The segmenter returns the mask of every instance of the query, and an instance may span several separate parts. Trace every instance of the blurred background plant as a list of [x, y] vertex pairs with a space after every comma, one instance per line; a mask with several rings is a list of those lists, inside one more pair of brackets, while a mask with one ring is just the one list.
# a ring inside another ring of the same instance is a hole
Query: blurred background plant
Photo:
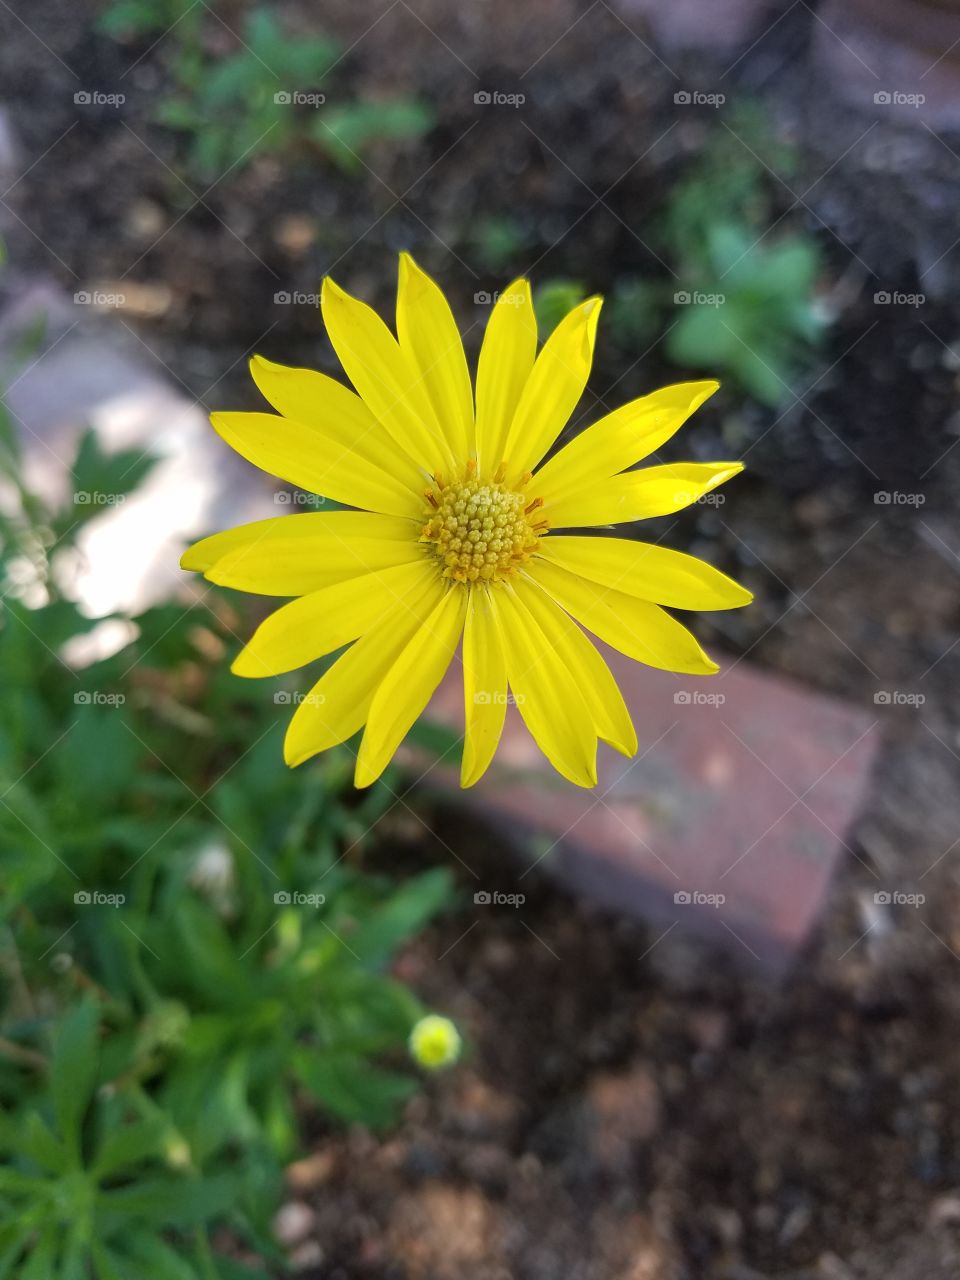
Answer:
[[[183, 158], [188, 175], [202, 183], [249, 164], [258, 153], [282, 155], [302, 147], [317, 149], [345, 171], [356, 171], [370, 147], [416, 138], [431, 128], [434, 115], [426, 103], [403, 95], [376, 100], [328, 102], [326, 90], [331, 72], [342, 59], [343, 50], [330, 38], [288, 33], [267, 7], [250, 10], [232, 49], [226, 53], [211, 51], [204, 39], [204, 18], [212, 15], [207, 6], [175, 0], [120, 0], [103, 11], [100, 28], [114, 37], [128, 39], [166, 30], [170, 35], [168, 54], [173, 88], [161, 97], [157, 120], [184, 136]], [[229, 31], [218, 22], [220, 36]]]
[[35, 1278], [127, 1275], [229, 1277], [253, 1274], [210, 1250], [207, 1227], [225, 1220], [264, 1257], [275, 1256], [268, 1229], [284, 1163], [297, 1152], [298, 1111], [309, 1105], [331, 1119], [379, 1127], [392, 1123], [415, 1081], [394, 1066], [423, 1010], [408, 989], [388, 975], [391, 958], [452, 897], [449, 874], [442, 868], [409, 877], [400, 886], [363, 865], [372, 829], [392, 797], [390, 778], [365, 793], [352, 792], [349, 751], [330, 754], [313, 769], [293, 773], [283, 765], [275, 697], [288, 702], [291, 692], [235, 681], [224, 659], [238, 621], [218, 591], [189, 603], [170, 603], [121, 620], [135, 637], [107, 656], [74, 667], [67, 656], [95, 627], [71, 597], [78, 530], [101, 509], [99, 494], [120, 502], [148, 475], [152, 462], [137, 452], [104, 454], [92, 432], [82, 438], [73, 467], [71, 502], [57, 509], [27, 491], [15, 435], [6, 416], [0, 422], [5, 501], [0, 519], [0, 670], [0, 848], [5, 884], [0, 929], [3, 996], [0, 1038], [0, 1145], [8, 1164], [0, 1179], [0, 1274]]
[[181, 29], [179, 39], [185, 39], [187, 32], [196, 33], [202, 19], [205, 7], [194, 0], [112, 0], [102, 9], [96, 28], [113, 38], [128, 41], [165, 32], [177, 27], [186, 27], [186, 31]]
[[[773, 172], [791, 179], [797, 162], [796, 150], [774, 136], [756, 103], [748, 100], [731, 109], [732, 124], [714, 123], [704, 146], [672, 185], [648, 232], [663, 265], [673, 273], [671, 281], [625, 278], [615, 282], [605, 316], [615, 338], [627, 351], [664, 333], [666, 357], [676, 366], [729, 378], [735, 388], [773, 410], [789, 399], [795, 378], [814, 362], [817, 346], [829, 322], [829, 311], [817, 297], [824, 267], [815, 236], [776, 215], [771, 189]], [[540, 305], [544, 319], [551, 314], [551, 302], [563, 282], [551, 282]]]

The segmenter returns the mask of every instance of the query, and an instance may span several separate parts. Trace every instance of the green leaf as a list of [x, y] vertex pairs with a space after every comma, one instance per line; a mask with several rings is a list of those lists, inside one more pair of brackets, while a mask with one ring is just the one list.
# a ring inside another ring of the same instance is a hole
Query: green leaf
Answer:
[[56, 1227], [51, 1226], [46, 1228], [32, 1248], [26, 1263], [20, 1272], [20, 1280], [50, 1280], [57, 1275], [56, 1260], [58, 1252], [58, 1233]]
[[218, 1175], [206, 1179], [182, 1178], [144, 1178], [129, 1186], [102, 1192], [98, 1201], [101, 1211], [116, 1219], [141, 1218], [168, 1226], [184, 1228], [205, 1223], [227, 1211], [235, 1201], [238, 1189], [236, 1179], [226, 1175]]
[[135, 1268], [130, 1269], [131, 1280], [142, 1277], [146, 1280], [197, 1280], [200, 1269], [194, 1262], [194, 1250], [187, 1256], [183, 1256], [160, 1239], [156, 1234], [136, 1233], [132, 1238], [128, 1237], [126, 1243]]
[[118, 1264], [123, 1262], [100, 1241], [94, 1239], [91, 1243], [91, 1254], [96, 1280], [127, 1280]]
[[393, 894], [385, 904], [366, 913], [356, 929], [350, 933], [347, 940], [352, 951], [363, 959], [375, 965], [385, 964], [392, 956], [399, 944], [416, 933], [439, 911], [451, 901], [453, 880], [450, 871], [443, 866], [422, 874], [408, 881]]
[[[12, 1273], [12, 1269], [26, 1248], [33, 1233], [33, 1227], [29, 1224], [25, 1226], [21, 1223], [12, 1222], [0, 1227], [0, 1280], [6, 1280]], [[5, 1208], [0, 1204], [0, 1209]]]
[[70, 515], [71, 521], [84, 520], [101, 513], [118, 500], [122, 499], [137, 488], [158, 460], [141, 449], [133, 449], [107, 453], [102, 449], [95, 431], [89, 428], [81, 438], [72, 468], [73, 491], [73, 505]]
[[220, 1255], [215, 1255], [213, 1261], [217, 1274], [224, 1280], [270, 1280], [268, 1274], [258, 1267], [254, 1267]]
[[378, 1069], [357, 1055], [301, 1050], [296, 1055], [296, 1071], [303, 1084], [323, 1106], [338, 1118], [348, 1123], [363, 1123], [373, 1128], [383, 1128], [395, 1123], [401, 1105], [416, 1091], [417, 1083], [414, 1079]]
[[87, 1266], [89, 1239], [89, 1219], [85, 1216], [73, 1219], [68, 1228], [57, 1280], [86, 1280], [90, 1273]]
[[96, 1083], [98, 1063], [98, 1007], [89, 996], [67, 1013], [59, 1029], [51, 1065], [51, 1088], [59, 1129], [70, 1150], [75, 1164], [80, 1162], [80, 1134], [83, 1117], [92, 1098]]
[[54, 1135], [38, 1113], [31, 1110], [14, 1141], [16, 1149], [42, 1168], [54, 1173], [64, 1172], [70, 1165], [67, 1152], [63, 1145]]
[[93, 1166], [93, 1173], [101, 1179], [121, 1170], [163, 1153], [164, 1139], [168, 1126], [158, 1120], [150, 1120], [125, 1125], [107, 1132], [96, 1155]]

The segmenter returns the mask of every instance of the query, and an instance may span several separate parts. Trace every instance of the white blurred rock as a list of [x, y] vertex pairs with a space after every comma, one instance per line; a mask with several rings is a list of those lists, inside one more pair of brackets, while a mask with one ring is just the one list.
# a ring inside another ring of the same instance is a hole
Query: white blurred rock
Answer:
[[94, 316], [95, 308], [43, 283], [21, 287], [0, 317], [0, 352], [7, 367], [21, 337], [42, 322], [45, 333], [42, 349], [24, 362], [5, 389], [4, 400], [24, 443], [26, 483], [46, 500], [63, 504], [78, 500], [72, 492], [70, 467], [82, 431], [93, 426], [105, 452], [138, 448], [161, 459], [134, 494], [105, 506], [80, 532], [77, 542], [80, 559], [75, 589], [84, 611], [95, 618], [114, 611], [135, 612], [166, 598], [186, 580], [177, 563], [183, 547], [196, 537], [226, 526], [278, 514], [271, 485], [226, 448], [211, 429], [203, 406], [189, 400], [131, 332]]

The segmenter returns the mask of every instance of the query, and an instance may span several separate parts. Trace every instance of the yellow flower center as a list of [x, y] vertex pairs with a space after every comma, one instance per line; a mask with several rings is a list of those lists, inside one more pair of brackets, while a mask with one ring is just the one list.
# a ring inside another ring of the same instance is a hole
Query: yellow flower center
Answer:
[[542, 499], [530, 499], [525, 489], [531, 478], [528, 473], [513, 487], [505, 485], [503, 465], [490, 480], [479, 480], [475, 473], [475, 463], [470, 461], [461, 480], [446, 484], [439, 474], [435, 474], [433, 487], [425, 491], [427, 502], [427, 519], [422, 531], [422, 539], [432, 543], [444, 576], [459, 582], [497, 581], [516, 573], [518, 567], [532, 555], [540, 536], [548, 529], [548, 522], [538, 517]]

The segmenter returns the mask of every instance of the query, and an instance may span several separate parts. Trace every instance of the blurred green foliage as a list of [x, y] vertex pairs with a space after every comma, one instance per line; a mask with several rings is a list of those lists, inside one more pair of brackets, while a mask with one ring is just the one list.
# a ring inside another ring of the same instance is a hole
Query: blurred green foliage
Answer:
[[377, 143], [418, 138], [432, 127], [434, 116], [428, 104], [404, 96], [372, 101], [329, 101], [323, 87], [343, 52], [334, 40], [300, 33], [288, 35], [268, 7], [251, 9], [237, 34], [237, 47], [227, 54], [212, 51], [204, 39], [203, 19], [210, 14], [204, 4], [183, 6], [183, 0], [116, 0], [101, 14], [100, 29], [116, 38], [164, 31], [172, 88], [163, 94], [157, 114], [160, 122], [185, 135], [185, 165], [196, 181], [216, 180], [231, 169], [240, 169], [260, 153], [285, 155], [298, 146], [314, 146], [346, 172], [361, 169], [364, 155]]
[[587, 290], [581, 282], [573, 280], [556, 278], [546, 280], [535, 290], [533, 298], [540, 340], [544, 341], [556, 327], [566, 314], [580, 304], [587, 297]]
[[651, 281], [634, 278], [625, 278], [618, 280], [605, 307], [605, 320], [610, 329], [627, 350], [633, 352], [635, 360], [638, 346], [651, 342], [660, 332], [660, 309], [657, 286]]
[[[56, 1031], [49, 1066], [47, 1087], [20, 1111], [0, 1120], [0, 1143], [11, 1162], [0, 1173], [0, 1201], [5, 1211], [0, 1231], [0, 1275], [18, 1275], [25, 1280], [87, 1280], [114, 1280], [135, 1275], [184, 1280], [188, 1277], [253, 1277], [264, 1273], [214, 1257], [206, 1239], [206, 1227], [228, 1216], [245, 1195], [243, 1173], [225, 1172], [202, 1178], [190, 1160], [189, 1147], [169, 1119], [139, 1087], [97, 1089], [100, 1072], [99, 1008], [89, 996], [66, 1013]], [[264, 1240], [263, 1251], [275, 1252]]]
[[694, 270], [700, 283], [694, 292], [688, 292], [677, 322], [666, 337], [666, 353], [679, 365], [703, 368], [731, 375], [742, 389], [767, 406], [775, 408], [790, 394], [790, 381], [807, 360], [824, 322], [812, 296], [819, 272], [819, 256], [813, 240], [799, 235], [783, 236], [769, 245], [758, 242], [752, 229], [737, 223], [715, 223], [706, 229], [703, 256]]
[[110, 0], [103, 9], [97, 23], [97, 28], [115, 39], [128, 40], [150, 35], [166, 33], [177, 24], [188, 23], [188, 29], [197, 30], [203, 16], [205, 6], [194, 0]]
[[468, 232], [472, 245], [484, 267], [499, 274], [504, 272], [529, 245], [529, 235], [519, 218], [506, 214], [491, 214], [477, 219]]
[[647, 234], [674, 276], [670, 285], [628, 279], [615, 284], [605, 319], [626, 349], [665, 332], [664, 354], [678, 366], [732, 378], [740, 390], [773, 409], [786, 400], [795, 377], [811, 359], [828, 320], [815, 295], [822, 265], [816, 239], [776, 216], [774, 200], [779, 184], [771, 180], [772, 173], [789, 182], [798, 163], [794, 149], [774, 136], [761, 110], [748, 102], [732, 110], [730, 127], [716, 123], [687, 171], [671, 186], [660, 214]]
[[426, 102], [413, 99], [398, 98], [389, 100], [349, 103], [330, 107], [317, 117], [307, 134], [346, 172], [355, 173], [363, 169], [365, 156], [373, 145], [383, 142], [395, 142], [415, 139], [426, 133], [434, 124], [434, 112]]
[[373, 828], [392, 800], [391, 778], [360, 794], [350, 786], [352, 760], [346, 747], [297, 772], [282, 763], [286, 692], [275, 682], [239, 682], [227, 669], [240, 623], [221, 591], [149, 608], [133, 620], [133, 637], [118, 651], [74, 667], [67, 654], [98, 625], [71, 600], [79, 528], [141, 481], [151, 464], [135, 452], [105, 456], [90, 433], [81, 441], [73, 469], [74, 499], [68, 506], [52, 509], [24, 489], [15, 434], [0, 413], [0, 470], [10, 497], [0, 516], [0, 849], [4, 886], [0, 915], [0, 1277], [126, 1280], [255, 1276], [209, 1246], [209, 1225], [223, 1224], [267, 1261], [274, 1255], [268, 1229], [284, 1163], [297, 1150], [298, 1112], [309, 1105], [332, 1119], [378, 1126], [391, 1124], [415, 1081], [399, 1068], [411, 1028], [425, 1010], [387, 970], [394, 952], [451, 899], [451, 882], [445, 868], [419, 874], [400, 885], [363, 867]]

